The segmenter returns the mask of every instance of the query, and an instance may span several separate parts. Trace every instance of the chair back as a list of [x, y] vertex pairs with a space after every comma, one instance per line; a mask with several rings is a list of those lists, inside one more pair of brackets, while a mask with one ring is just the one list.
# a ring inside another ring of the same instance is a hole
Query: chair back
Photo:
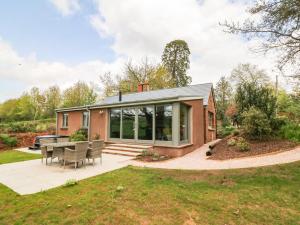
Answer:
[[41, 146], [41, 154], [44, 156], [46, 156], [47, 152], [47, 147], [45, 146]]
[[57, 143], [68, 142], [69, 142], [69, 138], [67, 137], [63, 137], [61, 138], [57, 138]]
[[104, 140], [93, 140], [91, 146], [92, 150], [100, 150], [104, 148]]
[[53, 138], [44, 138], [39, 140], [41, 146], [46, 145], [44, 144], [55, 143], [55, 139]]
[[76, 154], [78, 159], [85, 159], [85, 157], [86, 157], [89, 144], [89, 142], [87, 141], [83, 141], [81, 142], [77, 142], [75, 146], [75, 148]]

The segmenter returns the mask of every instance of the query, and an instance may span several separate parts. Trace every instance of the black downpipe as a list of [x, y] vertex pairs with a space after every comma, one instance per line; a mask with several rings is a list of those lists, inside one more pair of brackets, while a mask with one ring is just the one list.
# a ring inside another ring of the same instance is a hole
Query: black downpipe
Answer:
[[119, 91], [119, 102], [123, 101], [122, 100], [122, 93], [123, 92]]

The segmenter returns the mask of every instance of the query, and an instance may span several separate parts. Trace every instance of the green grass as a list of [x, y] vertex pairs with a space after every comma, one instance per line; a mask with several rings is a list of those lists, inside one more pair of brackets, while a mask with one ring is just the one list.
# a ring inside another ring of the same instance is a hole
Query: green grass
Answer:
[[151, 169], [128, 167], [81, 181], [74, 185], [61, 187], [31, 195], [21, 196], [0, 184], [0, 224], [173, 224], [273, 224], [299, 224], [300, 218], [300, 162], [291, 164], [264, 168], [221, 171], [192, 171]]
[[2, 164], [16, 162], [24, 161], [29, 160], [41, 158], [41, 156], [36, 154], [25, 153], [23, 152], [12, 150], [8, 150], [6, 151], [0, 152], [0, 164]]

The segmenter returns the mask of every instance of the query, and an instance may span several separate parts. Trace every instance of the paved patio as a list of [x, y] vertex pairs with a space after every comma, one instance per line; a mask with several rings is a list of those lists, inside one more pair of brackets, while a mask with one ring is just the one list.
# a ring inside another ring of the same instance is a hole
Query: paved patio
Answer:
[[144, 163], [142, 162], [132, 160], [130, 164], [136, 166], [155, 168], [174, 169], [196, 170], [227, 169], [247, 168], [256, 167], [267, 166], [271, 165], [288, 163], [298, 161], [300, 160], [300, 145], [298, 148], [288, 151], [283, 152], [251, 157], [219, 161], [221, 160], [211, 160], [207, 159], [206, 152], [210, 143], [208, 143], [196, 150], [182, 157], [173, 159], [163, 162]]
[[80, 180], [101, 174], [108, 172], [127, 166], [131, 157], [103, 154], [102, 166], [97, 158], [95, 166], [89, 165], [85, 166], [87, 168], [81, 167], [75, 170], [74, 167], [67, 167], [64, 169], [57, 163], [47, 166], [44, 164], [42, 164], [40, 159], [14, 163], [0, 165], [0, 183], [4, 184], [16, 192], [22, 195], [27, 194], [31, 194], [52, 188], [63, 185], [69, 180], [72, 179]]

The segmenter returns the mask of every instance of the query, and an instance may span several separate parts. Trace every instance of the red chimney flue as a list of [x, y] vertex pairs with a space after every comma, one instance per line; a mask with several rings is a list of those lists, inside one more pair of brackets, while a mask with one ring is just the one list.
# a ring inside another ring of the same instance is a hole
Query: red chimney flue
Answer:
[[138, 84], [137, 92], [143, 92], [143, 84]]
[[150, 90], [149, 85], [148, 83], [140, 83], [142, 84], [138, 84], [137, 92], [142, 92], [149, 91]]

